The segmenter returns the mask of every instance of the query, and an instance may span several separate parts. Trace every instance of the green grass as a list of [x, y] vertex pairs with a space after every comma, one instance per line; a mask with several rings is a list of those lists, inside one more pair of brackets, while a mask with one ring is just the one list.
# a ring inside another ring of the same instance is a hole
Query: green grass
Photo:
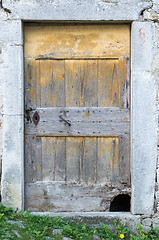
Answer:
[[[85, 224], [75, 223], [70, 221], [64, 221], [60, 218], [56, 217], [52, 218], [48, 216], [42, 216], [34, 215], [30, 212], [27, 211], [23, 212], [18, 211], [14, 212], [11, 208], [7, 208], [0, 203], [0, 239], [23, 239], [21, 240], [38, 239], [42, 240], [45, 239], [49, 239], [62, 240], [65, 236], [74, 239], [92, 240], [94, 235], [98, 235], [102, 240], [106, 239], [111, 240], [121, 239], [138, 240], [154, 240], [159, 239], [159, 229], [152, 229], [147, 233], [142, 230], [140, 225], [137, 225], [138, 234], [132, 234], [129, 229], [123, 228], [120, 222], [114, 221], [114, 225], [112, 231], [108, 226], [101, 223], [101, 228], [93, 228]], [[53, 235], [53, 229], [60, 229], [64, 230], [57, 234]]]

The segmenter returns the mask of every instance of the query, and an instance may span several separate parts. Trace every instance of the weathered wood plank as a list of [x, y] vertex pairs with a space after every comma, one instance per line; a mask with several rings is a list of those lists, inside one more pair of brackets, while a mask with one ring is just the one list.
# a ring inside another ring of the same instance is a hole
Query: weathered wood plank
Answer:
[[111, 80], [112, 64], [117, 62], [119, 60], [115, 60], [111, 59], [112, 60], [98, 60], [98, 106], [100, 107], [111, 106], [111, 91], [110, 93], [111, 87], [110, 82]]
[[97, 170], [97, 147], [98, 149], [97, 142], [97, 138], [95, 137], [85, 137], [84, 139], [83, 137], [84, 153], [83, 162], [83, 166], [81, 170], [82, 170], [82, 177], [83, 181], [81, 181], [86, 183], [84, 184], [95, 184], [97, 180], [96, 172]]
[[34, 182], [42, 180], [42, 176], [41, 171], [42, 171], [41, 166], [41, 138], [40, 138], [33, 136], [25, 136], [25, 163], [24, 161], [25, 169], [25, 182]]
[[55, 171], [55, 180], [58, 181], [65, 181], [66, 179], [66, 138], [64, 137], [56, 137], [56, 154]]
[[[88, 135], [89, 136], [110, 136], [124, 134], [129, 134], [130, 125], [129, 116], [129, 110], [116, 108], [41, 108], [37, 110], [41, 119], [36, 127], [32, 121], [32, 123], [28, 122], [26, 124], [26, 134], [46, 135], [55, 136], [53, 135], [60, 136], [64, 135], [66, 136], [71, 135], [84, 136]], [[68, 124], [59, 117], [61, 116], [72, 124], [70, 125]], [[34, 111], [30, 113], [32, 118]]]
[[66, 25], [52, 25], [30, 26], [26, 26], [24, 34], [25, 36], [25, 54], [27, 57], [31, 56], [35, 58], [41, 59], [56, 58], [93, 58], [111, 57], [130, 56], [130, 34], [129, 25], [123, 24], [114, 25], [108, 24], [103, 24], [99, 25], [95, 24], [91, 24], [87, 25], [81, 24], [77, 25], [70, 24]]
[[89, 60], [65, 60], [65, 78], [66, 90], [65, 94], [66, 98], [66, 106], [69, 107], [77, 107], [92, 106], [97, 107], [97, 95], [98, 87], [97, 89], [98, 84], [97, 73], [97, 61], [95, 60], [87, 61]]
[[81, 138], [75, 137], [67, 137], [66, 140], [66, 179], [68, 183], [70, 182], [75, 183], [79, 183], [81, 179], [81, 168], [80, 164], [82, 160], [83, 162], [83, 157], [81, 145]]
[[87, 64], [85, 70], [85, 76], [86, 74], [84, 85], [84, 89], [85, 97], [84, 95], [85, 101], [83, 102], [85, 102], [84, 106], [87, 107], [97, 107], [98, 105], [98, 86], [97, 65], [97, 60], [93, 60], [91, 61], [87, 60], [86, 62]]
[[40, 117], [40, 121], [46, 121], [44, 120], [52, 121], [50, 120], [55, 121], [59, 120], [61, 123], [61, 118], [60, 120], [59, 116], [62, 116], [69, 120], [73, 122], [78, 120], [81, 121], [91, 121], [97, 121], [95, 122], [102, 121], [100, 122], [109, 121], [129, 122], [129, 110], [127, 109], [123, 109], [112, 107], [79, 107], [81, 108], [75, 107], [62, 107], [60, 108], [56, 107], [54, 108], [37, 108], [37, 109], [30, 112], [30, 114], [31, 118], [35, 111], [38, 111]]
[[61, 138], [55, 137], [42, 137], [42, 177], [43, 181], [65, 181], [66, 175], [66, 156], [65, 141], [65, 137], [59, 137]]
[[65, 82], [66, 88], [65, 86], [66, 106], [69, 107], [83, 107], [84, 105], [84, 87], [86, 74], [85, 73], [86, 70], [85, 61], [76, 61], [72, 60], [68, 61], [65, 60]]
[[40, 76], [41, 96], [41, 107], [56, 107], [65, 106], [65, 90], [64, 71], [64, 60], [58, 61], [52, 61], [49, 60], [45, 61], [40, 61]]
[[30, 208], [29, 209], [33, 211], [37, 210], [42, 211], [65, 212], [72, 212], [109, 211], [111, 198], [112, 199], [119, 194], [124, 193], [130, 193], [130, 189], [124, 185], [110, 184], [104, 186], [96, 185], [86, 185], [82, 186], [79, 184], [68, 184], [56, 182], [38, 182], [34, 183], [26, 184], [26, 190], [25, 194], [26, 204], [26, 209]]
[[130, 109], [130, 60], [127, 56], [127, 58], [120, 58], [118, 65], [120, 82], [121, 82], [120, 87], [121, 96], [120, 101], [121, 101], [120, 106], [121, 108], [125, 108]]
[[121, 58], [117, 60], [110, 59], [112, 60], [98, 60], [98, 83], [98, 105], [99, 107], [108, 106], [124, 108], [128, 108], [128, 106], [127, 102], [130, 97], [129, 96], [129, 91], [128, 87], [129, 83], [129, 78], [127, 72], [127, 59], [123, 58]]
[[26, 59], [25, 57], [25, 103], [26, 109], [29, 109], [30, 107], [34, 109], [35, 108], [38, 106], [40, 107], [39, 102], [39, 91], [36, 90], [39, 88], [38, 81], [40, 77], [39, 68], [39, 61], [36, 61], [32, 59]]
[[55, 179], [55, 172], [56, 150], [56, 138], [44, 137], [42, 137], [42, 180], [45, 181], [54, 181]]
[[117, 137], [115, 138], [98, 138], [98, 153], [97, 172], [97, 183], [99, 183], [102, 185], [106, 183], [112, 182], [113, 183], [114, 181], [114, 177], [115, 179], [117, 175], [118, 177], [119, 172], [118, 161], [119, 161], [118, 156], [118, 139]]

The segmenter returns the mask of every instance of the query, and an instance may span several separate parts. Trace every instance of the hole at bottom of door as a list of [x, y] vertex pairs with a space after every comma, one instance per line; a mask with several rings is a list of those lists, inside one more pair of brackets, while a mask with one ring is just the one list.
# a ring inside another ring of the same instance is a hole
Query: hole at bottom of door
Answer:
[[112, 201], [110, 205], [110, 210], [108, 211], [113, 212], [129, 212], [130, 210], [130, 201], [131, 199], [129, 195], [127, 194], [119, 194], [119, 195], [115, 197]]

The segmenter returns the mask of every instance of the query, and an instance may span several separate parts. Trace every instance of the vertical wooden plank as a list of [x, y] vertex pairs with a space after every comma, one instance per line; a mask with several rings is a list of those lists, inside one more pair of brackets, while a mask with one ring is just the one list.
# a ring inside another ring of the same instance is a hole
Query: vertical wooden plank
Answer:
[[42, 140], [42, 176], [44, 181], [65, 181], [66, 175], [65, 177], [66, 165], [66, 156], [65, 141], [65, 137], [43, 137]]
[[53, 81], [53, 76], [52, 61], [50, 60], [40, 60], [40, 80], [41, 98], [41, 107], [51, 107], [52, 105], [52, 99]]
[[37, 107], [39, 107], [40, 109], [41, 105], [41, 91], [40, 76], [40, 60], [36, 60], [37, 70], [38, 74], [36, 80], [36, 101]]
[[58, 181], [65, 181], [66, 179], [66, 138], [64, 137], [55, 137], [56, 141], [56, 150], [55, 167], [55, 180]]
[[81, 144], [82, 138], [74, 137], [67, 137], [66, 140], [66, 176], [67, 182], [71, 182], [78, 183], [80, 180], [80, 163], [83, 159], [83, 150]]
[[113, 62], [112, 66], [111, 81], [111, 102], [113, 106], [117, 106], [120, 107], [120, 91], [119, 89], [120, 85], [119, 78], [119, 74], [118, 63], [114, 62]]
[[98, 64], [97, 60], [87, 60], [86, 72], [85, 87], [84, 89], [85, 93], [85, 106], [88, 107], [97, 107], [98, 105], [98, 79], [97, 72]]
[[122, 108], [130, 108], [130, 72], [129, 59], [121, 58], [120, 58], [118, 63], [119, 75], [120, 87], [119, 85], [120, 97], [120, 102], [119, 106]]
[[25, 104], [26, 108], [32, 107], [33, 109], [36, 108], [37, 104], [37, 98], [38, 100], [37, 91], [37, 84], [39, 77], [39, 61], [34, 61], [36, 60], [30, 59], [29, 58], [25, 60]]
[[83, 137], [84, 147], [84, 156], [83, 163], [82, 174], [83, 182], [87, 184], [91, 184], [96, 183], [96, 178], [97, 178], [96, 174], [97, 156], [97, 138], [95, 137], [85, 137], [84, 139]]
[[36, 151], [35, 149], [36, 153], [36, 161], [37, 177], [37, 181], [41, 181], [42, 179], [42, 138], [40, 137], [36, 137]]
[[55, 167], [56, 149], [56, 138], [52, 137], [42, 137], [42, 177], [43, 181], [54, 181], [55, 179]]
[[118, 138], [112, 138], [111, 147], [111, 167], [110, 167], [112, 175], [111, 176], [111, 182], [118, 182], [119, 176], [119, 142]]
[[34, 136], [27, 136], [29, 135], [25, 136], [25, 182], [30, 182], [28, 183], [39, 181], [41, 180], [41, 138], [37, 138]]
[[118, 90], [119, 86], [118, 79], [117, 73], [118, 75], [117, 68], [118, 60], [113, 60], [113, 59], [111, 60], [98, 60], [98, 105], [99, 107], [110, 106], [119, 106], [119, 94]]
[[97, 183], [100, 184], [104, 184], [109, 182], [110, 180], [110, 165], [111, 161], [110, 156], [110, 147], [109, 140], [106, 138], [99, 137], [98, 140], [98, 153], [97, 170]]
[[77, 107], [87, 106], [91, 107], [92, 106], [97, 106], [97, 95], [98, 89], [97, 91], [98, 86], [97, 75], [97, 61], [95, 60], [65, 60], [65, 69], [66, 95], [66, 106], [68, 107], [72, 107], [79, 106]]
[[107, 183], [114, 182], [116, 181], [119, 175], [119, 170], [118, 147], [118, 138], [110, 138], [104, 137], [106, 138], [99, 137], [98, 140], [98, 153], [97, 172], [97, 182], [101, 184]]
[[99, 61], [98, 68], [98, 104], [99, 107], [110, 106], [118, 107], [123, 108], [128, 108], [129, 104], [129, 75], [129, 70], [127, 74], [127, 60], [123, 58], [122, 58], [118, 60], [97, 60]]
[[65, 82], [66, 106], [69, 107], [73, 107], [78, 106], [76, 107], [84, 106], [84, 83], [86, 75], [85, 62], [86, 61], [70, 60], [65, 60]]
[[41, 96], [41, 107], [58, 107], [65, 106], [65, 92], [64, 73], [64, 60], [40, 60], [40, 76]]

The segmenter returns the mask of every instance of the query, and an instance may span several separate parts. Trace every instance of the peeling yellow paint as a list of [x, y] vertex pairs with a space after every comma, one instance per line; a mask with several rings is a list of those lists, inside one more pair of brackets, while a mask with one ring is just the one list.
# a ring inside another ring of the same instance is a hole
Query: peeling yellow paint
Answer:
[[29, 25], [25, 27], [25, 50], [27, 57], [30, 56], [37, 58], [40, 56], [46, 57], [48, 56], [58, 58], [90, 58], [97, 57], [106, 58], [113, 57], [130, 56], [130, 40], [129, 42], [130, 35], [129, 26], [120, 24], [121, 25], [97, 25], [93, 24], [91, 25], [84, 25], [50, 26], [52, 25], [46, 26], [42, 25], [37, 27], [36, 25], [29, 26]]
[[85, 116], [88, 117], [92, 115], [93, 114], [89, 112], [85, 112]]

